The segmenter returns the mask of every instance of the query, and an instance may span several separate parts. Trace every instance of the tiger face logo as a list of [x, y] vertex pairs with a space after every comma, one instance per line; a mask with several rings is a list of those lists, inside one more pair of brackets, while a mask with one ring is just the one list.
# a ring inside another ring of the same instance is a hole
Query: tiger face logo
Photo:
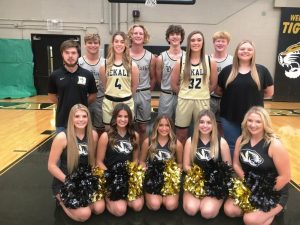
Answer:
[[300, 42], [296, 43], [298, 44], [294, 44], [290, 46], [284, 51], [278, 54], [278, 61], [280, 65], [284, 68], [285, 72], [285, 75], [289, 78], [290, 78], [294, 79], [299, 77], [300, 75]]

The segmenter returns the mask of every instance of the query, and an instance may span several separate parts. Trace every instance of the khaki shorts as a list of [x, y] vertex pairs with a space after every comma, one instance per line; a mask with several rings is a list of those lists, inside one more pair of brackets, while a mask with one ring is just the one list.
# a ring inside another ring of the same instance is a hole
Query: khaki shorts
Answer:
[[119, 102], [109, 100], [105, 97], [104, 97], [102, 105], [103, 121], [104, 124], [110, 124], [111, 119], [112, 117], [112, 113], [114, 108], [117, 104], [122, 103], [127, 104], [130, 108], [132, 112], [132, 116], [134, 119], [134, 103], [133, 98], [131, 98], [128, 100], [122, 102], [118, 101]]
[[183, 99], [179, 97], [178, 96], [178, 101], [176, 109], [175, 121], [175, 125], [178, 127], [182, 128], [186, 128], [190, 126], [193, 117], [194, 123], [196, 122], [196, 121], [200, 111], [204, 109], [209, 109], [210, 107], [210, 103], [209, 99], [203, 100], [197, 100]]

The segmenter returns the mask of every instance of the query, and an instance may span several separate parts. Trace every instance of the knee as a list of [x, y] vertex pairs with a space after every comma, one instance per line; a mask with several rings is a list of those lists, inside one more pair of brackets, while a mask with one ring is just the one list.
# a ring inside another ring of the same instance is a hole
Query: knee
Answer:
[[257, 217], [250, 214], [244, 214], [243, 220], [245, 225], [260, 225], [261, 223], [261, 222]]
[[112, 214], [118, 217], [120, 217], [124, 215], [125, 215], [125, 214], [127, 210], [127, 205], [125, 204], [116, 204], [112, 207], [108, 207], [108, 208], [111, 213]]
[[79, 222], [84, 222], [88, 220], [90, 218], [91, 214], [91, 210], [88, 208], [83, 208], [85, 209], [79, 209], [76, 213], [75, 212], [74, 219]]
[[147, 201], [146, 206], [147, 204], [148, 209], [155, 211], [159, 210], [161, 206], [161, 202], [157, 201], [149, 200], [151, 201]]
[[205, 208], [201, 209], [201, 216], [206, 219], [211, 219], [217, 216], [217, 215], [219, 211], [210, 207], [211, 208]]
[[184, 211], [190, 216], [192, 216], [197, 215], [195, 214], [199, 211], [198, 210], [195, 206], [188, 202], [184, 202], [183, 207]]
[[105, 204], [104, 200], [101, 200], [101, 201], [94, 203], [93, 207], [92, 208], [93, 213], [97, 215], [98, 215], [104, 212], [105, 208]]
[[168, 211], [172, 211], [176, 209], [177, 209], [178, 205], [178, 202], [167, 202], [165, 203], [165, 207]]
[[136, 212], [140, 212], [142, 210], [143, 206], [143, 201], [139, 201], [135, 202], [132, 206], [132, 209]]
[[227, 201], [224, 205], [224, 212], [226, 216], [227, 214], [227, 216], [232, 218], [241, 216], [242, 212], [241, 213], [241, 209], [236, 206], [235, 206], [232, 204], [228, 204], [228, 203]]
[[125, 207], [117, 207], [114, 212], [114, 215], [118, 217], [120, 217], [124, 215], [125, 215], [125, 214], [127, 210], [127, 208]]
[[159, 210], [162, 203], [162, 200], [161, 200], [157, 198], [147, 198], [146, 200], [146, 204], [148, 208], [149, 209], [155, 211]]

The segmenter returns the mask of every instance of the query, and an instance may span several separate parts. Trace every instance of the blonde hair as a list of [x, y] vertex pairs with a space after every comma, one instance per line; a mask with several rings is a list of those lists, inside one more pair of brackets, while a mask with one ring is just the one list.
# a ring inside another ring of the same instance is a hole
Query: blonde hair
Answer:
[[248, 117], [253, 113], [259, 115], [262, 121], [263, 126], [264, 130], [264, 137], [263, 137], [266, 143], [267, 144], [272, 143], [270, 142], [274, 139], [278, 139], [278, 137], [275, 133], [272, 128], [272, 124], [271, 119], [267, 111], [263, 107], [259, 106], [253, 106], [255, 107], [251, 107], [245, 115], [241, 125], [242, 129], [241, 140], [240, 148], [241, 148], [250, 141], [251, 137], [251, 135], [248, 129], [247, 125]]
[[258, 72], [256, 67], [255, 60], [255, 52], [256, 52], [254, 44], [250, 41], [249, 40], [245, 40], [243, 41], [242, 41], [237, 45], [233, 59], [232, 69], [226, 82], [226, 87], [236, 78], [239, 72], [239, 63], [238, 52], [240, 48], [243, 44], [248, 43], [252, 46], [254, 50], [252, 59], [251, 60], [250, 68], [251, 76], [254, 81], [257, 85], [258, 89], [261, 90], [261, 86]]
[[95, 154], [96, 144], [94, 140], [93, 131], [89, 110], [88, 111], [87, 107], [81, 104], [75, 104], [71, 109], [69, 115], [66, 135], [67, 137], [67, 164], [68, 172], [71, 173], [76, 168], [77, 168], [79, 160], [79, 153], [78, 144], [74, 123], [74, 117], [77, 111], [82, 111], [86, 113], [88, 117], [88, 122], [86, 128], [85, 134], [87, 138], [88, 162], [92, 166], [96, 165], [95, 164]]
[[195, 30], [197, 31], [193, 31], [188, 35], [187, 40], [187, 45], [186, 52], [185, 63], [183, 73], [183, 77], [184, 83], [188, 84], [190, 80], [191, 70], [191, 64], [190, 60], [191, 54], [191, 40], [192, 36], [196, 34], [200, 34], [202, 37], [203, 43], [200, 54], [199, 56], [201, 61], [199, 64], [199, 67], [201, 63], [202, 64], [204, 77], [204, 82], [206, 82], [207, 76], [207, 68], [205, 60], [205, 44], [203, 32]]
[[210, 137], [210, 155], [215, 161], [218, 159], [219, 153], [219, 146], [220, 146], [218, 134], [218, 130], [215, 116], [213, 112], [209, 110], [206, 109], [201, 111], [200, 110], [196, 124], [194, 126], [194, 130], [192, 138], [191, 147], [191, 159], [193, 162], [196, 154], [198, 141], [201, 136], [201, 132], [200, 134], [199, 127], [200, 121], [203, 116], [207, 116], [210, 118], [212, 125], [212, 129]]
[[145, 27], [145, 26], [138, 24], [134, 24], [133, 27], [132, 25], [128, 31], [128, 35], [127, 33], [129, 40], [130, 44], [132, 44], [132, 37], [134, 28], [139, 27], [143, 29], [144, 37], [144, 42], [142, 43], [147, 44], [149, 42], [150, 38], [150, 36], [146, 28]]
[[95, 33], [87, 33], [84, 37], [84, 42], [86, 43], [88, 41], [96, 41], [100, 44], [101, 39], [100, 38], [99, 34]]
[[106, 63], [107, 61], [107, 66], [106, 73], [109, 73], [114, 63], [115, 57], [115, 53], [113, 47], [113, 43], [115, 39], [115, 37], [119, 35], [120, 36], [122, 37], [125, 43], [125, 49], [123, 53], [122, 60], [123, 65], [127, 71], [129, 77], [131, 74], [132, 62], [131, 58], [129, 54], [129, 48], [127, 35], [123, 32], [119, 31], [119, 32], [114, 33], [111, 40], [111, 43], [109, 44], [107, 58]]
[[217, 39], [226, 39], [229, 44], [231, 37], [230, 33], [229, 33], [225, 31], [218, 31], [214, 33], [212, 37], [214, 43]]
[[158, 129], [160, 121], [163, 119], [167, 120], [168, 124], [170, 128], [169, 137], [168, 147], [174, 157], [176, 152], [177, 146], [177, 141], [176, 136], [174, 132], [174, 126], [172, 120], [166, 115], [158, 115], [156, 119], [153, 126], [153, 130], [149, 139], [150, 144], [148, 150], [150, 159], [152, 159], [153, 160], [156, 153], [157, 153], [158, 139]]

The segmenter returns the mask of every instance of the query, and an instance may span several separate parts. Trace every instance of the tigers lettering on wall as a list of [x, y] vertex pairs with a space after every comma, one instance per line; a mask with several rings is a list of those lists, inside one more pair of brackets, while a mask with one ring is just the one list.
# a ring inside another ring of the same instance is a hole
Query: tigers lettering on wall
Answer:
[[278, 44], [277, 51], [277, 58], [275, 74], [274, 78], [275, 92], [273, 98], [276, 101], [281, 101], [300, 102], [300, 37], [300, 8], [282, 8], [281, 13], [281, 19], [280, 24]]

